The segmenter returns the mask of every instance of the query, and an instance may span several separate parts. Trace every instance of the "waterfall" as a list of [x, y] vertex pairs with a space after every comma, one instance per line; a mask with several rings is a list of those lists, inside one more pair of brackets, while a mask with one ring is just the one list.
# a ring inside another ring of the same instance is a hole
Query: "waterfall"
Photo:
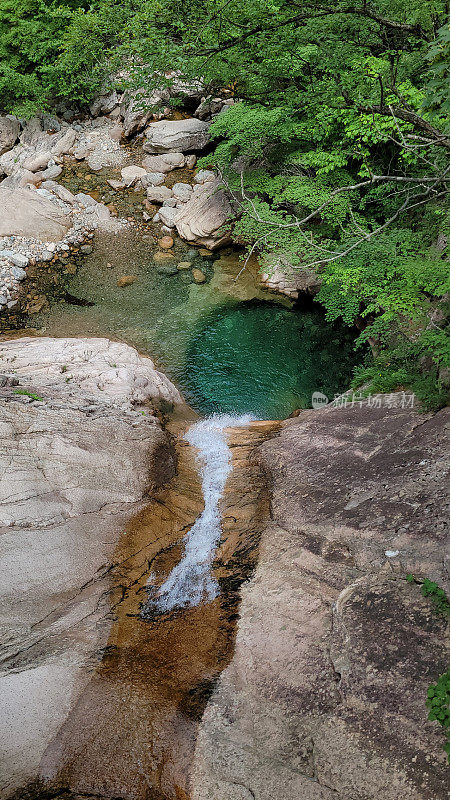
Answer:
[[197, 606], [200, 602], [214, 599], [219, 592], [219, 584], [210, 571], [217, 545], [220, 539], [221, 529], [219, 502], [224, 490], [227, 478], [231, 470], [231, 452], [226, 440], [225, 429], [229, 427], [246, 427], [254, 417], [250, 415], [235, 416], [229, 415], [214, 415], [191, 426], [184, 438], [197, 449], [196, 460], [199, 465], [202, 478], [202, 487], [204, 498], [204, 509], [187, 534], [184, 541], [185, 547], [182, 559], [172, 570], [166, 580], [158, 590], [153, 587], [154, 575], [150, 576], [147, 583], [149, 598], [141, 613], [144, 617], [156, 612], [163, 613], [179, 608]]

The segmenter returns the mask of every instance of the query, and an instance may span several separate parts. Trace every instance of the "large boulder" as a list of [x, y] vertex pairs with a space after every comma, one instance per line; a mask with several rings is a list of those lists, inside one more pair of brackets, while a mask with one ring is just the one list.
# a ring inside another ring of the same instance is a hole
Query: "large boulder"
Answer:
[[11, 149], [15, 144], [18, 138], [20, 130], [20, 124], [18, 118], [11, 116], [0, 116], [0, 155], [1, 155]]
[[92, 117], [96, 117], [102, 114], [106, 115], [111, 113], [119, 104], [119, 98], [116, 90], [105, 90], [94, 97], [89, 106], [89, 112]]
[[55, 242], [61, 240], [70, 228], [72, 223], [71, 214], [63, 209], [57, 204], [39, 194], [34, 190], [27, 188], [4, 187], [0, 184], [0, 236], [6, 236], [13, 235], [34, 238], [43, 242]]
[[221, 181], [217, 179], [200, 186], [192, 194], [190, 199], [181, 210], [176, 222], [176, 227], [179, 235], [187, 241], [213, 250], [231, 243], [231, 236], [232, 226], [237, 214], [233, 208], [230, 196], [221, 186]]
[[301, 266], [294, 268], [290, 265], [287, 259], [281, 255], [277, 257], [272, 256], [272, 264], [261, 275], [261, 280], [264, 286], [274, 292], [285, 295], [293, 299], [298, 299], [299, 295], [304, 294], [315, 296], [320, 289], [322, 281], [317, 273], [314, 269], [309, 269]]
[[189, 119], [174, 120], [170, 121], [166, 120], [151, 123], [147, 128], [145, 132], [147, 140], [144, 146], [144, 150], [149, 153], [183, 152], [202, 149], [209, 143], [209, 123], [193, 118]]
[[260, 540], [258, 564], [253, 578], [243, 586], [234, 658], [219, 678], [202, 718], [191, 779], [191, 800], [374, 800], [445, 800], [448, 790], [448, 768], [443, 748], [445, 734], [437, 723], [427, 721], [427, 688], [447, 667], [446, 620], [433, 611], [429, 598], [422, 598], [419, 585], [406, 581], [407, 573], [429, 578], [447, 588], [443, 552], [446, 541], [446, 481], [447, 467], [445, 427], [449, 425], [449, 409], [433, 415], [402, 408], [403, 396], [397, 393], [372, 402], [349, 401], [347, 406], [305, 412], [283, 424], [279, 435], [262, 445], [258, 453], [273, 487], [271, 520]]
[[129, 137], [135, 134], [144, 128], [148, 123], [150, 119], [154, 116], [155, 112], [169, 96], [167, 90], [162, 90], [148, 95], [142, 90], [138, 90], [125, 93], [121, 106], [121, 114], [123, 118], [123, 136]]
[[[142, 510], [150, 488], [162, 485], [175, 472], [171, 443], [152, 410], [162, 404], [177, 404], [181, 399], [177, 389], [155, 369], [150, 359], [139, 356], [135, 349], [103, 339], [62, 339], [34, 338], [0, 343], [0, 350], [0, 522], [2, 666], [1, 684], [3, 744], [1, 750], [2, 797], [7, 797], [38, 777], [43, 754], [65, 721], [72, 707], [95, 671], [114, 620], [114, 605], [110, 601], [112, 569], [119, 570], [118, 582], [135, 579], [125, 575], [134, 558], [133, 549], [118, 556], [118, 544], [131, 516]], [[140, 567], [139, 554], [135, 554], [137, 572]]]

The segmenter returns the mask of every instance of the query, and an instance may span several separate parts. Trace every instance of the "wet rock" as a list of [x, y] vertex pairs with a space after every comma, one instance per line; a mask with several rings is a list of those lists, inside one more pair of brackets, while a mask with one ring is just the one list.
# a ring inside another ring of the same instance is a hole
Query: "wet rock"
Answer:
[[197, 157], [195, 154], [191, 154], [186, 156], [186, 161], [185, 166], [190, 169], [194, 168], [197, 161]]
[[173, 254], [166, 251], [156, 251], [153, 256], [153, 258], [154, 262], [158, 264], [165, 263], [170, 261], [174, 258]]
[[15, 144], [18, 138], [20, 130], [20, 125], [19, 121], [16, 117], [9, 115], [5, 116], [0, 116], [0, 156], [11, 149]]
[[137, 276], [133, 275], [124, 275], [117, 280], [117, 286], [120, 288], [124, 288], [131, 285], [137, 280]]
[[163, 274], [171, 276], [176, 275], [178, 271], [176, 265], [170, 264], [165, 264], [163, 263], [158, 265], [157, 271], [159, 274]]
[[43, 403], [9, 392], [3, 386], [1, 404], [0, 493], [0, 558], [3, 576], [1, 589], [2, 623], [2, 728], [8, 739], [8, 750], [2, 761], [2, 791], [9, 796], [40, 776], [41, 759], [94, 672], [111, 627], [110, 604], [104, 602], [111, 589], [110, 568], [119, 540], [131, 516], [141, 510], [150, 486], [161, 486], [175, 471], [170, 441], [150, 409], [143, 415], [133, 410], [135, 404], [177, 403], [181, 399], [175, 387], [156, 370], [152, 362], [127, 346], [102, 339], [56, 340], [36, 338], [0, 343], [1, 374], [20, 376], [21, 387], [43, 398]]
[[177, 265], [177, 269], [181, 271], [187, 270], [191, 268], [192, 264], [190, 261], [182, 261], [184, 262], [179, 262]]
[[207, 280], [204, 274], [200, 269], [196, 268], [195, 268], [193, 269], [192, 270], [192, 274], [195, 282], [199, 284], [203, 283]]
[[168, 236], [165, 236], [157, 242], [159, 247], [163, 249], [169, 249], [173, 247], [174, 243], [174, 241], [172, 237], [167, 235]]
[[145, 148], [147, 152], [160, 153], [164, 153], [181, 151], [182, 152], [202, 149], [209, 143], [209, 125], [194, 118], [170, 121], [164, 120], [152, 123], [147, 128], [145, 132], [147, 140]]
[[322, 282], [319, 275], [312, 269], [306, 269], [301, 267], [295, 268], [289, 265], [287, 259], [280, 255], [276, 262], [276, 266], [272, 267], [268, 271], [264, 271], [261, 275], [261, 280], [264, 286], [271, 290], [287, 296], [293, 299], [298, 299], [299, 295], [304, 294], [308, 294], [314, 296], [318, 293]]

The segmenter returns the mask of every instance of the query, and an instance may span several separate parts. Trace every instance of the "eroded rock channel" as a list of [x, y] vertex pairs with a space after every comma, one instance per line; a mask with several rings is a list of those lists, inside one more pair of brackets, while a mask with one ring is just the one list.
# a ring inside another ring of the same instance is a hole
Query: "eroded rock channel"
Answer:
[[[383, 800], [440, 800], [446, 796], [445, 761], [440, 731], [428, 720], [424, 701], [427, 685], [445, 670], [445, 624], [406, 577], [409, 572], [445, 584], [445, 440], [448, 412], [424, 415], [395, 403], [306, 410], [316, 389], [330, 397], [346, 388], [354, 364], [353, 332], [327, 325], [306, 294], [280, 276], [263, 284], [252, 260], [243, 272], [239, 252], [197, 224], [208, 193], [188, 187], [195, 160], [163, 161], [159, 136], [181, 134], [169, 121], [152, 130], [147, 164], [132, 174], [139, 146], [121, 146], [109, 121], [107, 159], [101, 148], [103, 125], [80, 127], [76, 147], [86, 146], [85, 164], [56, 166], [64, 186], [47, 177], [47, 193], [79, 197], [71, 212], [105, 219], [91, 244], [75, 231], [71, 247], [43, 257], [41, 245], [17, 300], [7, 299], [0, 353], [0, 555], [3, 569], [1, 679], [4, 708], [1, 794], [6, 799], [115, 800]], [[207, 125], [184, 120], [184, 135], [206, 137]], [[158, 221], [142, 221], [154, 201]], [[170, 243], [161, 244], [159, 223], [164, 222]], [[172, 240], [176, 217], [183, 237]], [[17, 154], [27, 169], [28, 149]]]

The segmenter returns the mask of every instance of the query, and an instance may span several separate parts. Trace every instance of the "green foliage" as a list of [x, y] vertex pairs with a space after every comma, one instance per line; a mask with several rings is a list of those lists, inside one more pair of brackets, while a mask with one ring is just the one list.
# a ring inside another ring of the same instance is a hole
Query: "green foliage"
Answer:
[[441, 675], [435, 683], [430, 685], [427, 694], [427, 699], [426, 704], [429, 710], [428, 719], [433, 721], [437, 721], [444, 729], [447, 741], [443, 748], [447, 754], [448, 760], [450, 764], [450, 667], [446, 672]]
[[448, 23], [439, 29], [436, 39], [428, 50], [427, 59], [430, 64], [430, 69], [427, 76], [428, 80], [426, 84], [426, 92], [423, 103], [424, 107], [440, 114], [445, 121], [445, 115], [450, 112], [450, 93], [449, 89], [450, 79], [450, 24]]
[[423, 596], [431, 599], [434, 610], [438, 613], [446, 617], [450, 617], [450, 603], [444, 590], [434, 582], [427, 579], [425, 579], [422, 584], [421, 591]]
[[[449, 130], [449, 92], [450, 33], [446, 0], [376, 0], [348, 5], [347, 0], [271, 0], [139, 0], [0, 0], [0, 99], [3, 110], [28, 116], [61, 100], [85, 104], [119, 67], [128, 74], [127, 84], [148, 91], [170, 82], [169, 69], [188, 82], [201, 78], [207, 95], [223, 94], [240, 100], [216, 118], [211, 128], [214, 150], [203, 162], [220, 168], [226, 182], [241, 196], [242, 217], [235, 230], [238, 240], [257, 253], [264, 269], [273, 269], [277, 264], [320, 271], [324, 282], [318, 298], [331, 321], [338, 318], [360, 330], [359, 344], [370, 342], [374, 355], [354, 377], [381, 389], [412, 388], [430, 409], [446, 402], [445, 371], [450, 365], [445, 299], [449, 289], [447, 255], [434, 247], [439, 235], [450, 233], [442, 177], [448, 165], [448, 150], [438, 137]], [[388, 176], [390, 180], [372, 180], [372, 176]]]
[[[450, 764], [450, 667], [446, 672], [439, 676], [436, 682], [431, 684], [427, 691], [427, 696], [426, 705], [429, 710], [428, 719], [431, 721], [437, 721], [444, 729], [446, 736], [446, 742], [443, 746]], [[430, 598], [434, 609], [436, 613], [446, 618], [450, 618], [450, 603], [446, 595], [445, 591], [434, 582], [426, 579], [422, 582], [415, 578], [413, 574], [408, 574], [405, 579], [410, 583], [421, 583], [421, 592], [424, 597]]]
[[107, 0], [98, 0], [93, 8], [88, 6], [86, 0], [19, 0], [18, 4], [10, 0], [0, 0], [0, 103], [3, 110], [28, 118], [38, 111], [48, 108], [60, 98], [66, 98], [72, 101], [87, 101], [103, 86], [114, 63], [119, 36], [122, 32], [126, 17], [126, 8]]
[[23, 395], [27, 396], [36, 401], [43, 401], [43, 398], [36, 394], [24, 389], [18, 389], [13, 392], [18, 395]]

